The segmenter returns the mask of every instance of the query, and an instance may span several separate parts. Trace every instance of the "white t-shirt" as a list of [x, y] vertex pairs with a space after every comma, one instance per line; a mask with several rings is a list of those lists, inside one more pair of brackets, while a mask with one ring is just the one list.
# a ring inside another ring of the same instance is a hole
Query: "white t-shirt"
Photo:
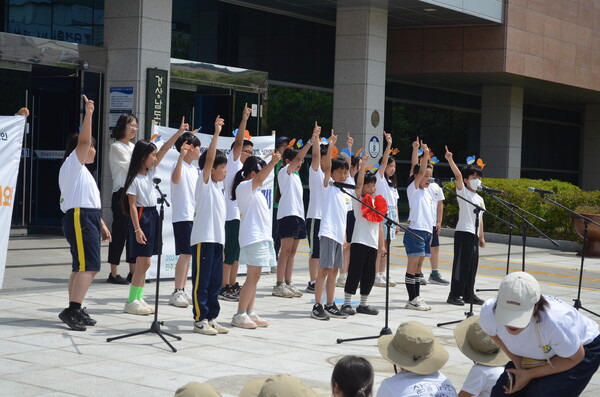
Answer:
[[156, 207], [158, 195], [152, 181], [157, 169], [149, 169], [146, 175], [137, 174], [132, 183], [127, 189], [126, 194], [136, 195], [136, 207]]
[[244, 199], [239, 201], [239, 208], [241, 215], [239, 238], [240, 248], [257, 242], [266, 241], [272, 241], [272, 220], [271, 215], [266, 198], [259, 187], [252, 191], [252, 180], [241, 182], [236, 189], [236, 197], [243, 197]]
[[390, 207], [397, 207], [397, 203], [399, 198], [399, 195], [397, 189], [393, 187], [390, 187], [384, 175], [383, 177], [378, 171], [376, 174], [377, 181], [376, 179], [376, 192], [384, 197], [389, 208]]
[[233, 150], [230, 150], [227, 160], [227, 172], [226, 177], [224, 181], [224, 186], [226, 202], [226, 221], [235, 220], [235, 219], [240, 220], [240, 209], [239, 211], [237, 200], [231, 200], [231, 187], [233, 183], [236, 173], [243, 167], [243, 163], [241, 161], [241, 155], [234, 162], [233, 155]]
[[[375, 223], [367, 220], [362, 214], [362, 204], [355, 200], [351, 199], [354, 212], [356, 219], [351, 243], [359, 243], [373, 248], [378, 249], [380, 223]], [[374, 206], [374, 199], [372, 199], [371, 206]]]
[[[541, 314], [541, 320], [537, 325], [534, 319], [519, 335], [510, 335], [504, 326], [499, 326], [495, 321], [493, 309], [497, 298], [488, 299], [481, 308], [480, 319], [481, 328], [490, 336], [498, 336], [512, 353], [519, 356], [542, 360], [549, 359], [556, 355], [565, 358], [570, 357], [575, 354], [580, 345], [585, 345], [590, 343], [599, 335], [598, 324], [582, 314], [573, 307], [555, 297], [544, 295], [549, 305]], [[536, 330], [539, 326], [539, 342]]]
[[[355, 185], [355, 179], [351, 176], [349, 175], [345, 182], [347, 184], [351, 185]], [[348, 211], [353, 211], [353, 205], [352, 203], [354, 200], [350, 198], [349, 202], [348, 200], [347, 211], [350, 212]], [[346, 191], [354, 196], [356, 196], [355, 191], [355, 189], [345, 189]]]
[[309, 169], [309, 182], [310, 198], [307, 212], [306, 217], [308, 219], [321, 219], [322, 215], [322, 208], [324, 197], [325, 192], [324, 181], [324, 173], [320, 167], [315, 171], [311, 166]]
[[432, 206], [433, 216], [437, 224], [437, 210], [439, 201], [441, 201], [445, 200], [445, 196], [444, 195], [443, 190], [437, 183], [433, 182], [428, 185], [428, 189], [430, 194], [431, 195], [433, 200]]
[[[459, 206], [459, 219], [456, 226], [456, 230], [475, 234], [475, 221], [476, 217], [474, 211], [475, 207], [461, 199], [457, 198]], [[456, 189], [456, 194], [478, 205], [485, 209], [485, 204], [483, 198], [478, 194], [469, 190], [465, 187], [461, 190]], [[480, 223], [483, 218], [483, 213], [479, 213]], [[478, 235], [481, 235], [481, 226], [478, 230]]]
[[433, 203], [433, 199], [428, 189], [423, 189], [417, 188], [414, 181], [406, 189], [410, 209], [409, 218], [409, 227], [414, 230], [425, 231], [431, 233], [435, 224], [436, 219], [433, 215], [432, 209]]
[[[172, 215], [172, 222], [193, 221], [194, 217], [195, 193], [196, 184], [199, 172], [197, 168], [182, 160], [181, 176], [180, 181], [178, 184], [171, 183]], [[174, 163], [172, 173], [175, 168], [178, 163]]]
[[277, 219], [281, 219], [288, 216], [296, 216], [304, 219], [303, 189], [301, 180], [299, 176], [295, 171], [290, 174], [287, 173], [288, 165], [280, 169], [278, 176], [278, 183], [281, 194], [277, 215]]
[[478, 364], [474, 364], [471, 369], [461, 389], [461, 390], [478, 397], [488, 397], [491, 395], [491, 391], [504, 371], [504, 367], [500, 366], [491, 367]]
[[127, 144], [117, 141], [111, 145], [109, 152], [109, 163], [113, 182], [112, 191], [113, 193], [124, 187], [124, 185], [128, 171], [133, 150], [135, 145], [131, 142], [129, 142]]
[[438, 371], [428, 375], [421, 375], [406, 371], [401, 371], [394, 376], [383, 381], [378, 391], [377, 397], [457, 397], [456, 390], [447, 378], [442, 373]]
[[59, 187], [61, 192], [60, 203], [61, 210], [65, 213], [72, 208], [76, 208], [101, 209], [100, 193], [95, 180], [85, 165], [80, 162], [74, 149], [61, 166], [59, 172]]
[[349, 196], [342, 192], [339, 188], [332, 186], [328, 186], [325, 190], [323, 205], [323, 211], [320, 226], [319, 237], [327, 237], [341, 244], [344, 244], [347, 220], [347, 200], [350, 200]]
[[210, 173], [210, 170], [201, 170], [196, 183], [195, 198], [195, 212], [191, 236], [190, 245], [195, 245], [199, 243], [218, 243], [224, 245], [225, 241], [225, 222], [226, 210], [225, 197], [222, 190], [214, 180], [213, 182], [209, 174], [208, 184], [203, 182], [203, 172], [206, 171]]

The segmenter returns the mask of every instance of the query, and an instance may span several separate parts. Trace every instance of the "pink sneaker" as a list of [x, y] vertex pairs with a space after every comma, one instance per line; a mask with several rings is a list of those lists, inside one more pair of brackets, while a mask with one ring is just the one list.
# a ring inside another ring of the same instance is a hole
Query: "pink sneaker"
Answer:
[[259, 315], [254, 312], [253, 312], [247, 316], [259, 327], [268, 327], [269, 323], [269, 321], [261, 318]]

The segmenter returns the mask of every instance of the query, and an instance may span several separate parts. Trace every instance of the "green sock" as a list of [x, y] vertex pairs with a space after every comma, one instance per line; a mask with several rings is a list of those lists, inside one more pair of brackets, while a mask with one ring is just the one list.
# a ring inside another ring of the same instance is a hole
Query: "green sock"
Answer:
[[143, 295], [144, 287], [136, 287], [139, 288], [137, 296], [138, 301], [139, 300], [143, 298]]
[[130, 285], [130, 290], [129, 294], [128, 303], [138, 299], [139, 289], [143, 288], [132, 285]]
[[282, 285], [284, 283], [282, 282], [277, 281], [276, 284], [278, 286]]
[[438, 275], [438, 271], [437, 269], [433, 270], [432, 268], [432, 276], [436, 276]]

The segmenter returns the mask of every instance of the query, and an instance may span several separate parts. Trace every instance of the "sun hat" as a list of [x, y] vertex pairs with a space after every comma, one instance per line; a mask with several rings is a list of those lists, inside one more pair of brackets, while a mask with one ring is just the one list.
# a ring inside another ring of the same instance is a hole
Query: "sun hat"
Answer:
[[316, 392], [301, 382], [300, 379], [286, 375], [276, 375], [266, 378], [260, 378], [251, 381], [244, 386], [240, 392], [239, 397], [315, 397], [317, 396]]
[[275, 142], [275, 147], [277, 147], [283, 143], [284, 142], [288, 142], [291, 140], [287, 137], [284, 136], [277, 138]]
[[541, 295], [539, 283], [532, 275], [524, 272], [514, 272], [505, 276], [500, 285], [495, 312], [495, 320], [498, 325], [519, 328], [525, 328], [530, 322], [535, 305], [539, 300]]
[[418, 374], [425, 375], [433, 373], [441, 369], [448, 360], [449, 354], [437, 340], [430, 329], [422, 323], [415, 321], [409, 321], [401, 324], [394, 335], [382, 335], [378, 340], [378, 347], [381, 354], [385, 359], [405, 370]]
[[221, 397], [221, 394], [214, 389], [214, 387], [209, 384], [205, 383], [194, 382], [190, 382], [185, 385], [179, 388], [175, 393], [174, 397]]
[[489, 366], [504, 366], [510, 359], [496, 344], [489, 335], [484, 332], [479, 323], [479, 316], [470, 316], [457, 325], [454, 330], [454, 336], [459, 350], [467, 357], [478, 364]]

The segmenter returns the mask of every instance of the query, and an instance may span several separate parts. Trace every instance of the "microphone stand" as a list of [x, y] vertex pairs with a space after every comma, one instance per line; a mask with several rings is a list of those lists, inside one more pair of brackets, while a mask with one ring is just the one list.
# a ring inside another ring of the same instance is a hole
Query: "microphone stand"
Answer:
[[[476, 217], [475, 222], [475, 233], [474, 244], [472, 254], [472, 259], [478, 250], [478, 233], [480, 221], [480, 212], [486, 213], [504, 223], [511, 228], [517, 228], [513, 224], [508, 222], [494, 214], [488, 211], [484, 208], [457, 194], [456, 192], [449, 189], [442, 185], [442, 189], [461, 199], [474, 207], [473, 211]], [[475, 276], [475, 271], [469, 282], [470, 300], [469, 311], [464, 313], [467, 319], [473, 315], [474, 288]], [[464, 320], [456, 320], [448, 322], [438, 323], [437, 327], [459, 323]], [[468, 189], [465, 185], [462, 189]]]
[[547, 197], [545, 193], [539, 193], [541, 196], [541, 198], [559, 207], [580, 218], [584, 221], [584, 227], [583, 244], [581, 258], [581, 262], [579, 278], [577, 298], [574, 301], [574, 306], [577, 310], [582, 309], [596, 316], [600, 317], [600, 315], [586, 308], [582, 305], [580, 297], [581, 297], [582, 280], [584, 264], [586, 245], [587, 247], [588, 224], [591, 223], [599, 227], [600, 227], [600, 224], [587, 217], [572, 210], [548, 197]]
[[[425, 240], [410, 230], [406, 228], [379, 211], [375, 208], [367, 204], [352, 194], [346, 191], [343, 186], [339, 189], [344, 193], [360, 203], [364, 206], [372, 210], [383, 217], [386, 221], [385, 225], [387, 229], [386, 248], [387, 252], [386, 259], [386, 280], [389, 280], [390, 262], [391, 229], [392, 225], [399, 227], [406, 233], [408, 233], [415, 237], [421, 241]], [[376, 339], [383, 335], [391, 335], [392, 332], [388, 325], [389, 313], [389, 282], [386, 282], [385, 297], [385, 324], [378, 335], [344, 339], [338, 338], [336, 343], [340, 344], [344, 342], [373, 339]]]
[[117, 337], [107, 338], [107, 342], [120, 339], [141, 335], [148, 333], [152, 333], [156, 334], [171, 348], [172, 352], [178, 352], [176, 350], [163, 335], [163, 334], [171, 337], [177, 340], [181, 340], [181, 337], [162, 331], [160, 327], [165, 324], [161, 321], [158, 321], [158, 310], [160, 278], [161, 261], [163, 241], [162, 240], [162, 228], [164, 217], [164, 206], [165, 204], [170, 207], [170, 203], [166, 200], [166, 194], [163, 194], [159, 187], [158, 183], [155, 182], [155, 187], [159, 194], [158, 202], [160, 205], [159, 221], [157, 233], [158, 252], [156, 285], [155, 296], [155, 304], [154, 319], [149, 329], [120, 336]]

